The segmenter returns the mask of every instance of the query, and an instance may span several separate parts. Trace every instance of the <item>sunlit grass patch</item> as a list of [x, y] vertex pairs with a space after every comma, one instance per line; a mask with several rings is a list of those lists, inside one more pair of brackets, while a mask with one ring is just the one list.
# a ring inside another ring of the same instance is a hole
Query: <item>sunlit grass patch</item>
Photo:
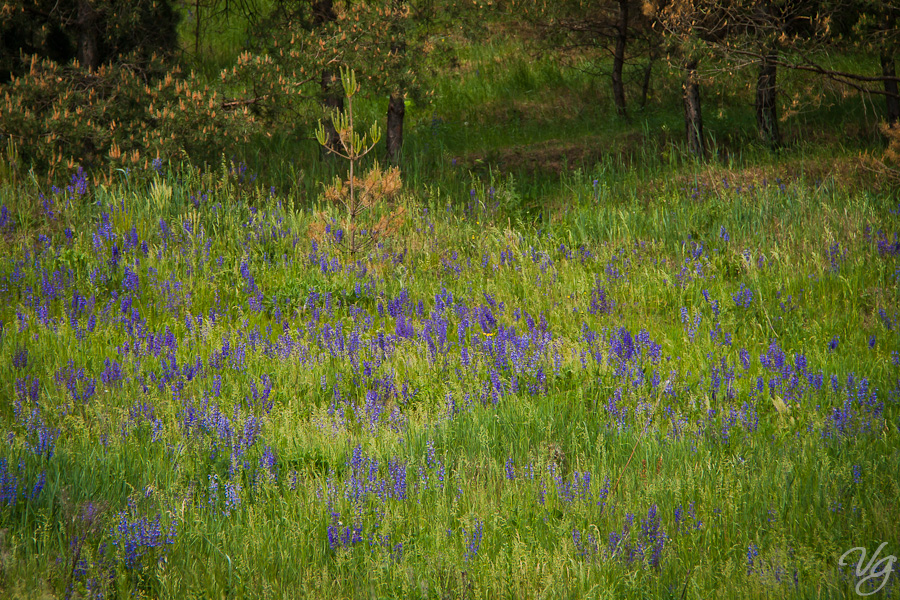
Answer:
[[880, 191], [826, 188], [801, 176], [761, 181], [740, 171], [660, 177], [655, 197], [619, 194], [637, 179], [600, 162], [595, 173], [573, 172], [563, 181], [569, 201], [534, 224], [520, 217], [515, 179], [474, 180], [463, 199], [410, 193], [402, 199], [408, 215], [398, 232], [353, 261], [324, 236], [310, 236], [314, 215], [265, 187], [241, 182], [235, 171], [151, 173], [147, 179], [53, 191], [46, 206], [28, 185], [17, 190], [24, 202], [7, 205], [0, 279], [0, 366], [8, 402], [0, 412], [9, 440], [0, 457], [5, 588], [14, 595], [47, 587], [53, 594], [266, 596], [389, 595], [467, 597], [500, 595], [705, 597], [719, 589], [745, 590], [749, 596], [838, 597], [856, 585], [836, 561], [849, 548], [895, 538], [897, 403], [897, 205]]

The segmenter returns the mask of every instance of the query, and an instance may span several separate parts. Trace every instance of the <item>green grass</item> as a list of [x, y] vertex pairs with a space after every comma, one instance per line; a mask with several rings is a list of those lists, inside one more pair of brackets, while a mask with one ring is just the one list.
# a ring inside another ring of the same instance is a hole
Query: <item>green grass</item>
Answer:
[[[405, 196], [409, 217], [404, 229], [366, 260], [367, 275], [322, 271], [308, 256], [311, 212], [284, 210], [285, 199], [256, 197], [227, 176], [183, 171], [144, 187], [137, 183], [90, 190], [90, 201], [63, 208], [66, 196], [56, 196], [57, 218], [76, 232], [71, 242], [55, 230], [49, 250], [40, 250], [14, 275], [26, 228], [6, 235], [4, 333], [0, 347], [5, 396], [32, 405], [16, 391], [16, 380], [40, 379], [40, 417], [59, 433], [52, 457], [34, 455], [35, 421], [9, 403], [3, 414], [12, 442], [6, 448], [7, 471], [30, 489], [43, 472], [47, 483], [38, 497], [4, 505], [4, 587], [9, 595], [63, 594], [70, 579], [73, 540], [83, 539], [86, 574], [72, 578], [79, 594], [96, 575], [112, 595], [184, 596], [399, 596], [708, 597], [718, 590], [747, 597], [841, 597], [850, 590], [837, 573], [837, 558], [848, 548], [898, 540], [893, 501], [897, 491], [897, 334], [878, 318], [879, 309], [897, 321], [896, 259], [880, 255], [864, 229], [897, 231], [896, 205], [890, 195], [836, 193], [801, 178], [752, 191], [693, 192], [670, 184], [652, 201], [611, 195], [615, 179], [593, 188], [591, 176], [569, 175], [570, 205], [535, 226], [505, 218], [506, 213]], [[506, 305], [497, 322], [529, 335], [520, 310], [545, 319], [550, 343], [522, 365], [497, 372], [505, 390], [492, 399], [489, 355], [474, 349], [487, 338], [477, 324], [464, 330], [471, 362], [465, 367], [457, 340], [458, 311], [446, 312], [448, 351], [431, 358], [425, 340], [396, 338], [394, 319], [376, 309], [403, 291], [426, 311], [409, 319], [420, 334], [442, 289], [460, 306], [486, 307], [484, 292]], [[184, 411], [208, 397], [239, 430], [250, 413], [261, 418], [259, 437], [236, 464], [211, 428], [184, 434]], [[772, 378], [758, 358], [775, 342], [791, 365], [800, 353], [825, 384], [783, 407], [784, 389], [755, 393], [755, 377]], [[633, 513], [636, 533], [654, 505], [667, 536], [657, 570], [639, 556], [631, 563], [609, 555], [608, 538]], [[407, 466], [406, 498], [349, 500], [350, 456], [357, 444], [391, 486], [389, 460]], [[111, 545], [122, 510], [131, 520], [156, 518], [176, 528], [173, 544], [150, 549], [140, 566], [130, 565], [122, 549]], [[148, 332], [174, 334], [178, 347], [137, 357], [122, 352], [126, 326], [114, 295], [131, 295]], [[125, 294], [122, 265], [110, 267], [108, 245], [95, 252], [92, 239], [104, 212], [118, 240], [133, 227], [149, 253], [131, 248], [122, 260], [139, 275], [139, 294]], [[831, 374], [845, 388], [849, 374], [867, 380], [884, 412], [853, 404], [858, 420], [842, 435], [828, 425], [832, 409], [843, 406], [845, 391], [831, 392]], [[646, 331], [660, 347], [660, 359], [625, 361], [631, 375], [617, 374], [609, 339], [621, 328]], [[40, 289], [40, 274], [72, 268], [64, 294], [47, 304], [52, 325], [42, 326], [26, 291]], [[345, 526], [361, 526], [363, 542], [332, 549], [326, 534], [334, 512]], [[76, 390], [95, 377], [97, 393], [86, 404], [74, 399], [64, 383], [68, 362], [85, 373]], [[289, 359], [263, 350], [284, 333], [274, 314], [276, 305], [298, 341]], [[197, 377], [176, 376], [172, 387], [154, 385], [173, 356], [180, 369], [200, 358], [204, 367]], [[360, 335], [361, 349], [353, 359], [328, 344], [336, 325]], [[724, 364], [737, 372], [732, 396], [710, 390], [710, 377]], [[364, 415], [367, 390], [380, 391], [383, 413], [373, 429]], [[73, 327], [67, 315], [75, 289], [94, 301]], [[599, 284], [614, 303], [609, 314], [590, 314], [591, 293]], [[240, 268], [244, 261], [265, 298], [260, 307], [251, 304]], [[106, 358], [121, 362], [123, 380], [106, 386], [100, 381]], [[268, 412], [247, 402], [269, 376], [272, 407]], [[224, 499], [225, 482], [240, 486], [241, 503], [229, 510]], [[750, 308], [739, 308], [731, 298], [743, 284], [754, 292]], [[695, 514], [678, 532], [673, 510], [693, 503]], [[567, 489], [584, 472], [592, 473], [585, 498]], [[465, 556], [478, 522], [484, 530], [476, 555]], [[267, 447], [277, 456], [273, 475], [258, 462]], [[375, 380], [390, 376], [398, 392], [384, 395]], [[758, 429], [742, 426], [740, 413], [758, 414]], [[90, 502], [99, 509], [95, 524], [80, 516]], [[670, 395], [649, 383], [654, 375], [671, 383]], [[746, 374], [737, 355], [741, 347], [753, 358]], [[760, 552], [748, 574], [747, 552], [752, 543]], [[619, 485], [602, 510], [597, 503], [620, 477]], [[226, 340], [233, 356], [213, 367]], [[209, 193], [196, 209], [189, 198], [201, 188]], [[13, 357], [28, 350], [27, 367], [13, 367]], [[333, 295], [329, 313], [312, 293]], [[593, 346], [584, 339], [584, 326], [601, 334]], [[85, 332], [88, 311], [98, 316], [94, 332]], [[827, 254], [833, 242], [841, 248], [833, 266]], [[387, 355], [376, 346], [381, 333], [388, 337]], [[514, 266], [500, 266], [501, 252], [515, 258]], [[698, 259], [692, 254], [692, 241], [706, 248]], [[501, 183], [494, 197], [516, 193]], [[164, 239], [160, 218], [175, 232]], [[717, 318], [703, 291], [720, 306]], [[690, 321], [702, 317], [692, 340]], [[576, 549], [573, 529], [586, 545]], [[520, 391], [509, 391], [515, 373]]]
[[[0, 421], [8, 435], [0, 454], [0, 595], [6, 597], [463, 598], [852, 598], [857, 578], [838, 558], [854, 546], [895, 556], [900, 546], [897, 511], [900, 421], [898, 256], [895, 248], [900, 216], [895, 192], [852, 167], [866, 136], [839, 145], [794, 143], [775, 156], [752, 144], [752, 114], [741, 113], [737, 88], [710, 125], [711, 160], [696, 163], [681, 152], [675, 77], [661, 78], [654, 103], [625, 123], [595, 100], [606, 88], [588, 75], [521, 59], [521, 45], [496, 40], [458, 48], [459, 69], [438, 80], [435, 105], [411, 107], [403, 163], [405, 220], [398, 231], [358, 263], [311, 233], [330, 212], [319, 193], [341, 165], [322, 160], [312, 142], [284, 137], [244, 154], [256, 181], [240, 180], [225, 164], [203, 169], [174, 165], [163, 174], [134, 172], [79, 194], [44, 190], [34, 181], [0, 181], [0, 201], [10, 212], [0, 229], [0, 396]], [[373, 98], [357, 120], [369, 121], [385, 109]], [[832, 126], [853, 109], [835, 101]], [[880, 597], [897, 597], [896, 571]], [[745, 307], [734, 299], [744, 288], [753, 292]]]
[[[721, 177], [736, 171], [750, 171], [748, 179], [772, 178], [805, 175], [813, 182], [830, 178], [835, 186], [861, 186], [860, 176], [849, 183], [857, 155], [880, 148], [882, 141], [876, 132], [880, 106], [872, 106], [855, 96], [844, 97], [828, 85], [815, 88], [819, 95], [809, 98], [811, 79], [787, 70], [778, 79], [785, 102], [780, 110], [789, 115], [782, 126], [787, 146], [775, 155], [757, 141], [751, 101], [755, 75], [751, 70], [737, 71], [734, 77], [709, 79], [703, 89], [705, 129], [709, 150], [708, 162], [697, 166], [684, 152], [679, 73], [660, 60], [655, 66], [651, 97], [646, 107], [638, 107], [638, 89], [629, 88], [629, 120], [614, 116], [607, 79], [593, 72], [596, 67], [589, 58], [575, 59], [572, 67], [561, 67], [553, 54], [533, 59], [534, 49], [516, 40], [498, 34], [479, 44], [460, 39], [449, 42], [448, 62], [427, 83], [431, 100], [408, 101], [401, 166], [405, 186], [419, 196], [445, 195], [455, 203], [465, 202], [471, 189], [515, 181], [515, 204], [505, 207], [514, 215], [533, 218], [551, 203], [568, 203], [572, 177], [603, 180], [610, 196], [652, 200], [659, 188], [647, 186], [675, 179]], [[305, 207], [311, 205], [342, 165], [323, 159], [310, 124], [298, 123], [294, 131], [277, 131], [248, 148], [236, 148], [231, 158], [248, 163], [248, 171]], [[368, 96], [364, 86], [356, 104], [359, 122], [384, 122], [388, 99]], [[870, 68], [865, 58], [854, 59], [858, 70]], [[800, 98], [799, 112], [790, 107], [787, 99]], [[718, 63], [708, 64], [711, 74], [724, 67]], [[308, 90], [312, 107], [315, 89]]]

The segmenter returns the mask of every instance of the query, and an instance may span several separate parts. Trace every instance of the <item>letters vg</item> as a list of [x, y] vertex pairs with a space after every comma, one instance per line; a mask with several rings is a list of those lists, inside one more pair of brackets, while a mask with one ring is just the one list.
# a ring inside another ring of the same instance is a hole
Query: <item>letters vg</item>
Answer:
[[[890, 555], [883, 558], [876, 563], [875, 561], [881, 551], [887, 544], [887, 542], [883, 542], [874, 553], [868, 563], [863, 567], [866, 555], [866, 549], [862, 547], [853, 548], [847, 551], [840, 557], [839, 562], [840, 566], [847, 566], [847, 557], [858, 550], [860, 553], [860, 557], [856, 567], [856, 575], [860, 578], [856, 585], [855, 590], [858, 595], [863, 596], [871, 595], [881, 590], [887, 582], [893, 570], [893, 565], [898, 560], [896, 556]], [[883, 576], [883, 579], [877, 589], [866, 592], [861, 591], [863, 584], [870, 579], [876, 579]]]

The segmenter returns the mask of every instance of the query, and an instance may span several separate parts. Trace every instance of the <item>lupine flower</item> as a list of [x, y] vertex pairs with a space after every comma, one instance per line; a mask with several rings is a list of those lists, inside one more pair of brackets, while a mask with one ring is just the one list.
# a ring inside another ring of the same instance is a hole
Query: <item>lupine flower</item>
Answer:
[[463, 530], [463, 537], [466, 542], [466, 550], [464, 554], [464, 560], [467, 562], [475, 558], [480, 550], [483, 532], [483, 522], [476, 518], [474, 530], [469, 534], [465, 528]]
[[42, 471], [39, 476], [32, 489], [29, 499], [34, 500], [38, 497], [44, 488], [46, 481], [46, 472]]
[[84, 196], [87, 192], [87, 181], [85, 172], [83, 168], [79, 166], [75, 174], [71, 176], [70, 184], [67, 189], [71, 195]]
[[240, 492], [240, 488], [239, 484], [229, 481], [225, 486], [225, 510], [224, 512], [225, 516], [230, 516], [232, 510], [236, 510], [237, 506], [241, 503]]
[[661, 556], [664, 544], [667, 537], [665, 533], [661, 528], [660, 518], [658, 514], [657, 506], [653, 504], [648, 511], [647, 518], [642, 520], [642, 538], [644, 543], [644, 547], [650, 550], [650, 555], [648, 559], [648, 563], [651, 568], [659, 570], [660, 566]]
[[106, 358], [104, 364], [104, 369], [101, 375], [101, 381], [107, 386], [118, 384], [122, 381], [123, 376], [120, 364], [117, 361]]
[[275, 474], [276, 461], [276, 457], [270, 446], [266, 446], [260, 459], [260, 466], [270, 472], [270, 473]]
[[749, 308], [753, 299], [753, 291], [745, 287], [743, 283], [741, 283], [740, 288], [732, 297], [737, 307]]
[[160, 515], [156, 516], [152, 521], [145, 517], [130, 517], [128, 511], [124, 510], [119, 513], [116, 526], [112, 529], [113, 545], [119, 548], [122, 553], [121, 558], [126, 568], [130, 570], [140, 569], [144, 566], [143, 559], [155, 549], [160, 549], [156, 552], [158, 559], [162, 559], [166, 552], [165, 546], [173, 544], [177, 533], [176, 525], [173, 523], [167, 532], [163, 532]]
[[42, 471], [29, 491], [25, 475], [25, 461], [20, 461], [16, 470], [12, 469], [5, 457], [0, 457], [0, 505], [14, 506], [21, 501], [36, 500], [40, 495], [46, 483], [46, 472]]
[[750, 575], [754, 570], [755, 560], [759, 553], [759, 549], [755, 544], [751, 543], [748, 547], [747, 556], [747, 565], [748, 563], [747, 574]]
[[139, 279], [137, 273], [131, 269], [126, 265], [124, 269], [123, 288], [136, 296], [139, 292]]
[[26, 433], [25, 448], [36, 456], [44, 457], [49, 460], [53, 456], [55, 449], [55, 443], [60, 434], [60, 430], [56, 428], [52, 428], [48, 426], [41, 415], [40, 407], [35, 406], [31, 413], [26, 424]]
[[588, 533], [585, 539], [576, 527], [572, 532], [573, 543], [575, 547], [577, 555], [581, 557], [590, 557], [598, 553], [599, 548], [597, 542], [592, 533]]
[[859, 484], [861, 480], [861, 470], [859, 465], [853, 465], [852, 470], [853, 484]]
[[840, 270], [841, 263], [845, 261], [848, 253], [846, 249], [842, 252], [839, 243], [836, 242], [832, 244], [827, 252], [827, 256], [829, 260], [831, 272], [836, 273]]
[[392, 497], [401, 500], [406, 500], [407, 496], [407, 468], [405, 463], [396, 458], [391, 458], [388, 463], [389, 476], [392, 482]]
[[481, 326], [482, 330], [486, 335], [491, 336], [496, 333], [497, 323], [490, 308], [484, 307], [479, 311], [478, 316], [479, 323]]
[[591, 300], [589, 310], [591, 315], [601, 314], [606, 315], [611, 314], [615, 303], [608, 297], [605, 289], [600, 284], [600, 280], [598, 279], [595, 286], [591, 291]]
[[399, 562], [402, 560], [403, 552], [403, 542], [399, 542], [395, 544], [391, 552], [391, 557], [394, 562]]
[[739, 355], [742, 367], [745, 371], [750, 369], [750, 357], [749, 352], [744, 348], [740, 348]]

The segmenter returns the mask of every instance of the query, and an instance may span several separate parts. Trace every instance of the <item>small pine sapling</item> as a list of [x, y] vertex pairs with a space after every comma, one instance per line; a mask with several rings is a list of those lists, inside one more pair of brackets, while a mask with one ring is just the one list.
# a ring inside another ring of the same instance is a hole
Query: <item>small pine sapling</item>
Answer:
[[374, 123], [368, 133], [361, 135], [354, 130], [353, 97], [359, 90], [353, 70], [341, 68], [340, 74], [346, 99], [346, 110], [334, 112], [333, 121], [340, 143], [340, 148], [333, 148], [328, 145], [328, 132], [320, 120], [316, 136], [318, 142], [328, 151], [348, 161], [349, 165], [349, 174], [346, 181], [337, 176], [333, 183], [325, 189], [325, 199], [344, 208], [346, 214], [341, 229], [334, 231], [328, 230], [331, 238], [344, 250], [355, 256], [370, 249], [383, 238], [396, 230], [402, 220], [404, 209], [400, 207], [382, 217], [373, 225], [366, 226], [363, 217], [370, 209], [393, 198], [402, 186], [399, 169], [393, 167], [383, 171], [377, 162], [361, 177], [356, 176], [359, 161], [375, 148], [381, 136], [379, 128]]

